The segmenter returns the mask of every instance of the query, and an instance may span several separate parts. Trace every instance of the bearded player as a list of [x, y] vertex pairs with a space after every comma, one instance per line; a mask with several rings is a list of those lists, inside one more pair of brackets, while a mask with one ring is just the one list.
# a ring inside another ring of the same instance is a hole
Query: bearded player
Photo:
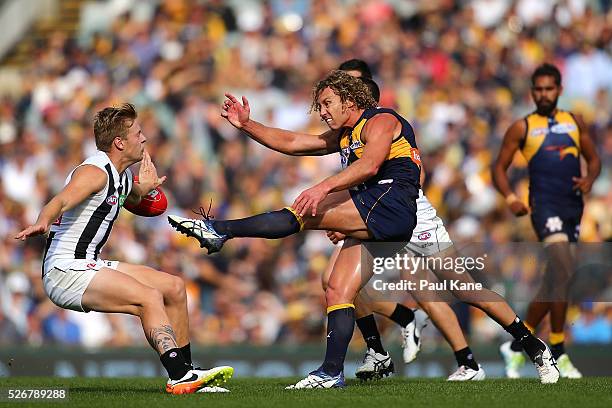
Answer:
[[[536, 106], [536, 111], [513, 123], [506, 133], [498, 156], [493, 168], [493, 180], [498, 191], [504, 196], [511, 211], [517, 217], [530, 213], [532, 225], [538, 238], [544, 245], [548, 261], [544, 281], [536, 297], [528, 306], [526, 324], [533, 332], [546, 315], [550, 314], [551, 331], [549, 340], [553, 356], [557, 361], [561, 376], [568, 378], [582, 378], [581, 372], [573, 365], [564, 349], [568, 283], [573, 273], [570, 243], [577, 243], [583, 208], [583, 195], [589, 192], [601, 169], [601, 163], [582, 117], [557, 108], [558, 99], [562, 91], [561, 74], [556, 66], [545, 63], [536, 69], [532, 76], [531, 96]], [[506, 172], [518, 149], [528, 162], [529, 182], [529, 208], [513, 192]], [[521, 345], [515, 342], [506, 342], [500, 348], [506, 364], [506, 375], [511, 378], [520, 378], [519, 370], [524, 364]], [[586, 175], [582, 177], [580, 161], [582, 155], [588, 164]]]

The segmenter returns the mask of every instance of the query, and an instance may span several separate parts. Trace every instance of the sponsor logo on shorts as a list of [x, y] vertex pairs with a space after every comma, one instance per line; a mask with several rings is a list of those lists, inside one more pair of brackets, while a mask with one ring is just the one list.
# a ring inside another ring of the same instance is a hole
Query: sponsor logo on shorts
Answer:
[[118, 202], [118, 197], [115, 195], [111, 195], [113, 196], [109, 196], [106, 200], [106, 203], [112, 206], [117, 204]]
[[93, 263], [89, 263], [85, 266], [88, 268], [94, 268], [96, 267], [96, 263], [95, 262]]
[[421, 233], [417, 236], [419, 240], [423, 241], [428, 239], [431, 238], [431, 233], [427, 231]]

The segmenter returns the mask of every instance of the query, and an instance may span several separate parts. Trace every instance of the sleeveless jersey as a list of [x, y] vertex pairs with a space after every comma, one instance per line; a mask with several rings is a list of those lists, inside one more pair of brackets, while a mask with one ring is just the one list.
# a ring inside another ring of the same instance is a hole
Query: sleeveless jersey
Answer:
[[365, 144], [362, 140], [361, 133], [368, 120], [378, 114], [389, 113], [396, 117], [402, 126], [400, 134], [393, 139], [389, 154], [379, 169], [378, 174], [365, 182], [365, 187], [375, 184], [396, 183], [400, 185], [408, 186], [415, 189], [415, 196], [418, 195], [420, 170], [421, 163], [413, 129], [406, 119], [393, 110], [386, 108], [373, 108], [365, 110], [353, 128], [347, 128], [340, 134], [340, 151], [342, 168], [346, 167], [361, 157]]
[[[67, 259], [78, 259], [97, 260], [100, 252], [109, 237], [113, 224], [118, 215], [120, 209], [131, 190], [133, 181], [131, 172], [128, 168], [120, 175], [105, 152], [99, 151], [94, 155], [88, 158], [76, 168], [83, 165], [93, 165], [103, 170], [107, 175], [107, 181], [104, 188], [86, 199], [74, 208], [66, 212], [52, 225], [47, 241], [43, 263]], [[65, 183], [69, 182], [76, 167], [68, 176]]]
[[573, 189], [573, 177], [580, 177], [580, 132], [577, 122], [570, 112], [559, 110], [553, 117], [545, 117], [533, 112], [525, 118], [527, 129], [525, 137], [521, 145], [521, 150], [528, 163], [530, 185], [529, 190], [530, 202], [575, 203], [582, 203], [581, 191]]

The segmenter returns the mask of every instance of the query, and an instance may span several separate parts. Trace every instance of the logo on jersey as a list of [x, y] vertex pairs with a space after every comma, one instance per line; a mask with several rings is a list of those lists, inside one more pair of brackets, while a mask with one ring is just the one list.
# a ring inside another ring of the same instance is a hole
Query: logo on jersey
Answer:
[[577, 146], [561, 145], [559, 146], [547, 146], [546, 145], [545, 150], [550, 151], [557, 151], [559, 152], [560, 160], [563, 160], [568, 154], [571, 155], [575, 156], [577, 159], [579, 156], [579, 152]]
[[571, 123], [560, 123], [553, 125], [550, 129], [551, 132], [559, 134], [568, 133], [573, 132], [571, 131], [576, 131], [577, 129], [576, 125]]
[[341, 159], [341, 164], [342, 168], [346, 168], [348, 165], [348, 158], [350, 154], [350, 150], [347, 146], [347, 148], [342, 148], [341, 151], [340, 155]]
[[118, 199], [116, 195], [113, 195], [108, 197], [107, 196], [106, 203], [109, 205], [113, 206], [117, 204], [118, 203]]
[[411, 148], [410, 151], [410, 156], [413, 162], [418, 165], [420, 166], [421, 164], [420, 152], [419, 152], [418, 148]]
[[123, 194], [122, 193], [119, 197], [119, 206], [123, 206], [124, 203], [127, 197], [127, 195]]
[[361, 141], [359, 140], [355, 140], [350, 144], [349, 149], [353, 151], [359, 148], [363, 147], [363, 145]]
[[421, 233], [416, 237], [420, 240], [423, 241], [429, 239], [431, 237], [431, 233], [427, 231]]
[[96, 263], [89, 263], [85, 266], [88, 268], [91, 268], [92, 269], [96, 267]]
[[59, 217], [54, 221], [52, 225], [59, 226], [61, 224], [62, 216]]
[[562, 231], [563, 225], [563, 223], [561, 219], [557, 216], [553, 217], [549, 217], [547, 220], [545, 225], [549, 232], [557, 232]]
[[535, 128], [530, 131], [530, 135], [532, 136], [536, 136], [545, 135], [549, 133], [549, 129], [547, 128]]

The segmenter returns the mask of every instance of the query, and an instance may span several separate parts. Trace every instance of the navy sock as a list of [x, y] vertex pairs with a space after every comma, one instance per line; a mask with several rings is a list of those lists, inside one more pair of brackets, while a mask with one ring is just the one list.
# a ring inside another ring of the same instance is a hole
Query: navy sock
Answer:
[[550, 347], [553, 358], [556, 360], [563, 354], [565, 353], [564, 345], [564, 341], [560, 343], [556, 344], [551, 344]]
[[327, 347], [324, 362], [319, 369], [331, 376], [336, 376], [342, 372], [345, 358], [349, 343], [353, 334], [355, 319], [354, 307], [345, 307], [328, 312], [327, 341]]
[[414, 320], [415, 316], [412, 310], [399, 303], [398, 302], [395, 309], [389, 318], [395, 322], [402, 327], [405, 327]]
[[369, 349], [373, 349], [376, 353], [387, 354], [381, 342], [380, 334], [377, 327], [375, 319], [373, 314], [367, 315], [356, 320], [357, 325]]
[[514, 337], [523, 348], [530, 358], [533, 360], [538, 352], [544, 350], [544, 344], [531, 333], [517, 315], [514, 322], [503, 328], [508, 332]]
[[510, 347], [512, 351], [518, 352], [523, 351], [523, 347], [522, 346], [518, 340], [514, 339], [511, 344]]
[[272, 239], [283, 238], [298, 232], [301, 230], [301, 225], [297, 215], [285, 207], [284, 209], [280, 210], [261, 214], [237, 220], [212, 220], [212, 227], [220, 234], [225, 235], [229, 238], [240, 237], [254, 237]]
[[193, 369], [193, 365], [191, 353], [190, 343], [188, 343], [188, 344], [182, 347], [180, 347], [180, 350], [185, 360], [185, 363]]
[[189, 365], [187, 365], [184, 357], [182, 353], [180, 348], [172, 348], [161, 355], [160, 358], [162, 364], [167, 371], [169, 376], [173, 380], [177, 380], [181, 378], [191, 369]]
[[458, 366], [465, 366], [477, 371], [479, 369], [478, 364], [474, 358], [471, 349], [468, 347], [454, 352], [455, 356]]

